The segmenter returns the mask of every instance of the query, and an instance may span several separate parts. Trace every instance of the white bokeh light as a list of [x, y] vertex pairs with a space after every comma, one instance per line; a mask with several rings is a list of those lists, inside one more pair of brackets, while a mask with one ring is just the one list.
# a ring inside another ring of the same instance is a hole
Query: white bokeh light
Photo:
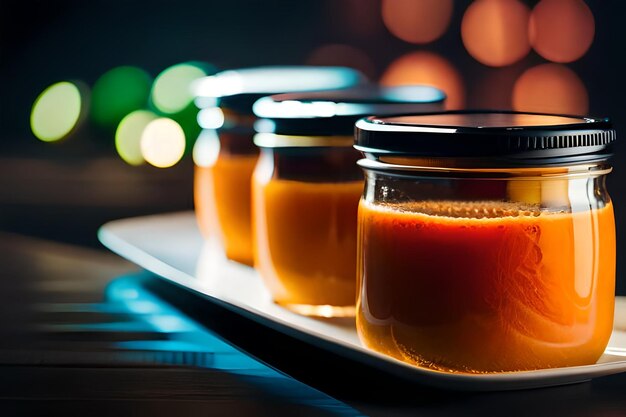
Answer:
[[185, 149], [185, 135], [180, 125], [172, 119], [166, 118], [158, 118], [149, 123], [145, 128], [141, 137], [141, 152], [145, 160], [152, 165], [161, 168], [166, 168], [175, 165], [183, 156]]

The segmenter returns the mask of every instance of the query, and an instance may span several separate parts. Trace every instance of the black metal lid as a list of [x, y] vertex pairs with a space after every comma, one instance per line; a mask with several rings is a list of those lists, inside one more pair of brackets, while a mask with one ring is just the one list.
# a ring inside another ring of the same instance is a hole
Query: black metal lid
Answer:
[[321, 136], [334, 135], [353, 136], [354, 124], [358, 119], [371, 114], [386, 115], [430, 112], [442, 109], [445, 95], [441, 90], [430, 86], [381, 87], [374, 85], [365, 85], [349, 89], [281, 94], [262, 98], [253, 105], [254, 114], [261, 119], [255, 125], [256, 130], [263, 133], [273, 133], [283, 135], [317, 135]]
[[608, 119], [529, 113], [509, 112], [458, 111], [393, 117], [369, 117], [356, 122], [355, 148], [375, 159], [383, 155], [397, 155], [423, 157], [480, 158], [491, 158], [515, 164], [544, 165], [581, 162], [606, 159], [611, 155], [611, 147], [617, 136]]
[[268, 95], [287, 92], [326, 90], [352, 87], [367, 81], [366, 77], [358, 71], [347, 67], [291, 66], [267, 66], [224, 71], [198, 80], [193, 87], [195, 96], [199, 98], [218, 98], [220, 106], [243, 114], [252, 114], [252, 105], [260, 98]]

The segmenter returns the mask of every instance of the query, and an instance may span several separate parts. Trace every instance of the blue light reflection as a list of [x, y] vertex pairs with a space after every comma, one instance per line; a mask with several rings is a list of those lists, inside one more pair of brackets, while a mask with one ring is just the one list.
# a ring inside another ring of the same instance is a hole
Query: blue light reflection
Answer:
[[[130, 330], [151, 331], [159, 335], [158, 340], [128, 340], [115, 342], [116, 349], [129, 353], [134, 360], [172, 365], [210, 368], [238, 375], [247, 382], [283, 400], [316, 408], [328, 414], [342, 416], [354, 416], [362, 414], [353, 408], [263, 364], [232, 346], [169, 304], [154, 295], [141, 284], [148, 279], [155, 279], [146, 272], [134, 275], [120, 277], [110, 283], [105, 292], [106, 300], [110, 310], [125, 311], [132, 314], [133, 322], [98, 323], [93, 330], [106, 329], [122, 332]], [[83, 326], [94, 326], [94, 324], [87, 324]]]

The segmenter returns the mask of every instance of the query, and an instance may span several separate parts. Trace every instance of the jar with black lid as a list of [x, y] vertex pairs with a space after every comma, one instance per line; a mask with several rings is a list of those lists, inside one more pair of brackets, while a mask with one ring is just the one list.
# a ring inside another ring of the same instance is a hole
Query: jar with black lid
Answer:
[[254, 142], [262, 151], [253, 176], [252, 188], [255, 265], [277, 303], [300, 314], [329, 317], [354, 316], [356, 287], [356, 220], [358, 203], [363, 190], [363, 175], [356, 163], [361, 156], [352, 146], [355, 121], [367, 114], [389, 114], [441, 110], [445, 96], [439, 89], [423, 86], [385, 88], [365, 86], [359, 88], [330, 92], [282, 94], [260, 99], [253, 107], [260, 119], [256, 124], [257, 133]]
[[194, 195], [196, 215], [203, 235], [215, 237], [229, 259], [252, 266], [252, 250], [250, 216], [250, 180], [259, 153], [252, 141], [254, 133], [253, 126], [256, 119], [252, 110], [253, 103], [261, 97], [272, 94], [294, 91], [326, 90], [351, 87], [365, 82], [364, 76], [356, 70], [343, 67], [286, 66], [276, 67], [259, 67], [224, 71], [197, 81], [194, 87], [197, 105], [201, 108], [197, 120], [204, 129], [194, 147], [195, 174]]
[[524, 370], [594, 364], [603, 352], [612, 333], [615, 275], [615, 229], [613, 207], [604, 181], [611, 168], [607, 162], [616, 135], [607, 119], [504, 112], [454, 112], [439, 114], [365, 118], [356, 123], [356, 146], [366, 157], [358, 162], [366, 174], [366, 184], [359, 208], [357, 329], [362, 342], [372, 349], [412, 364], [441, 371], [479, 373]]

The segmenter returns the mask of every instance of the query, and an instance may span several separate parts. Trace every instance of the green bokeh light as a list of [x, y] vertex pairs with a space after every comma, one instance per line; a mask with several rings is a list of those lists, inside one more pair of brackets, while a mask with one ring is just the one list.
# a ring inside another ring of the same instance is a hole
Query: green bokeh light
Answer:
[[93, 87], [91, 102], [91, 116], [93, 121], [102, 127], [113, 128], [127, 115], [133, 111], [147, 107], [151, 84], [151, 77], [144, 71], [138, 68], [130, 66], [121, 66], [110, 70], [101, 76], [96, 82]]
[[141, 165], [144, 161], [141, 149], [141, 138], [144, 130], [150, 122], [157, 118], [157, 115], [152, 112], [145, 110], [138, 110], [129, 114], [121, 120], [116, 131], [115, 138], [115, 144], [117, 152], [124, 161], [131, 165]]
[[59, 140], [67, 136], [75, 127], [80, 119], [82, 104], [81, 92], [77, 85], [70, 82], [64, 81], [52, 85], [45, 89], [37, 98], [34, 103], [31, 113], [30, 123], [33, 134], [42, 141], [51, 142]]
[[192, 82], [207, 75], [207, 71], [201, 64], [191, 63], [182, 63], [170, 67], [161, 72], [156, 78], [153, 85], [151, 95], [151, 100], [156, 109], [167, 114], [173, 114], [182, 111], [192, 103], [194, 96], [191, 87]]

